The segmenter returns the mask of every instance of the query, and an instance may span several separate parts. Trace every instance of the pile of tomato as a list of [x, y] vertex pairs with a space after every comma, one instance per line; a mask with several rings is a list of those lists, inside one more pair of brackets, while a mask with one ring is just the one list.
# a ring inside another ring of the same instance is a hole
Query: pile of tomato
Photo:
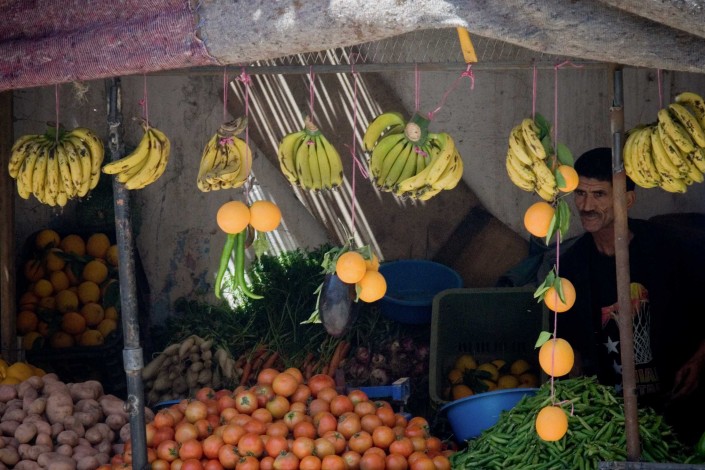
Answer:
[[[249, 470], [355, 470], [450, 470], [449, 457], [452, 453], [439, 438], [431, 435], [428, 421], [420, 415], [409, 419], [394, 410], [388, 401], [372, 400], [360, 389], [338, 394], [333, 378], [324, 374], [315, 375], [305, 382], [300, 369], [291, 368], [284, 371], [265, 369], [258, 374], [256, 384], [248, 388], [241, 386], [234, 390], [200, 389], [194, 397], [158, 411], [146, 429], [148, 460], [153, 470], [217, 470], [226, 469]], [[112, 468], [124, 468], [131, 465], [131, 448], [127, 443], [124, 452], [113, 457]]]

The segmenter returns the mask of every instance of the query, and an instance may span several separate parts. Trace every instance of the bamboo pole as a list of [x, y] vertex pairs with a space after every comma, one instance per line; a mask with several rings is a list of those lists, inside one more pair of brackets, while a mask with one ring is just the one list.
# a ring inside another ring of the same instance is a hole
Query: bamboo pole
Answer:
[[618, 305], [618, 316], [621, 357], [627, 455], [628, 461], [639, 461], [640, 451], [635, 367], [634, 358], [633, 325], [630, 291], [629, 250], [629, 237], [626, 192], [626, 177], [622, 156], [622, 147], [624, 135], [623, 91], [622, 68], [617, 65], [613, 70], [612, 75], [614, 96], [610, 112], [610, 122], [613, 139], [613, 176], [612, 183], [613, 187], [615, 252]]
[[0, 242], [0, 341], [2, 358], [10, 362], [15, 362], [17, 358], [16, 315], [15, 248], [15, 228], [14, 203], [15, 199], [14, 186], [11, 178], [6, 170], [10, 155], [13, 138], [13, 91], [0, 93], [0, 170]]

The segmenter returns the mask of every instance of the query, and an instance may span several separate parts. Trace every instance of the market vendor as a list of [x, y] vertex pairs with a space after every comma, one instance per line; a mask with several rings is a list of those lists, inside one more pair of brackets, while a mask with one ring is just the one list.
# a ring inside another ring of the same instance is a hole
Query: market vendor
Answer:
[[[649, 406], [664, 414], [683, 442], [692, 444], [705, 430], [705, 282], [705, 244], [690, 238], [681, 237], [661, 225], [642, 220], [628, 219], [631, 292], [634, 322], [634, 344], [637, 390], [640, 405]], [[569, 341], [576, 353], [575, 375], [597, 375], [600, 382], [621, 388], [622, 381], [616, 279], [613, 194], [612, 187], [612, 157], [610, 148], [597, 148], [582, 154], [575, 164], [580, 183], [574, 192], [575, 206], [585, 233], [563, 250], [560, 257], [560, 276], [568, 279], [575, 285], [577, 296], [574, 308], [558, 316], [557, 336]], [[634, 183], [627, 178], [627, 209], [637, 202]]]

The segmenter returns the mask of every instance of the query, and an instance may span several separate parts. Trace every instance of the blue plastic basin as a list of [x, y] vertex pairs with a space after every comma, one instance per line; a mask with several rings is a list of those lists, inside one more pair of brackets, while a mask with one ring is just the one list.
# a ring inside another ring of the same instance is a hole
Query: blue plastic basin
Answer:
[[483, 431], [496, 424], [502, 411], [512, 409], [525, 395], [534, 396], [539, 388], [513, 388], [481, 393], [450, 402], [441, 408], [440, 412], [446, 412], [457, 442], [461, 442], [478, 437]]
[[380, 273], [384, 276], [387, 283], [387, 293], [380, 302], [381, 313], [391, 319], [402, 323], [415, 324], [427, 324], [431, 322], [433, 298], [439, 293], [447, 289], [462, 287], [462, 278], [456, 271], [447, 266], [433, 261], [417, 259], [410, 259], [382, 263], [379, 269]]

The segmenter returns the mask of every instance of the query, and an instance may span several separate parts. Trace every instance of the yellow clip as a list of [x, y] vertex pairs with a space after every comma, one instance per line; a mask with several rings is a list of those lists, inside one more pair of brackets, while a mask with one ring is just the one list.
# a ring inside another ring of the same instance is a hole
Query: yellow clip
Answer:
[[471, 40], [469, 32], [466, 28], [462, 27], [456, 27], [457, 31], [461, 48], [465, 62], [469, 64], [470, 63], [475, 63], [478, 61], [474, 47]]

